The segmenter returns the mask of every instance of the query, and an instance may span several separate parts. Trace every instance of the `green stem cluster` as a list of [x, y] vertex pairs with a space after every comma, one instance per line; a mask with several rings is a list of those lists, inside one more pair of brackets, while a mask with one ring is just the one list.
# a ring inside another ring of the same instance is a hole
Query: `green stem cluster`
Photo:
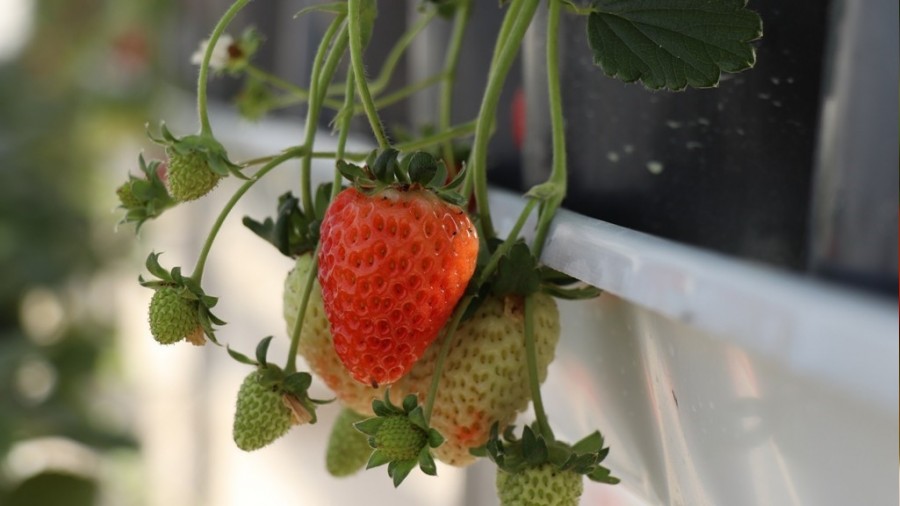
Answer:
[[201, 127], [201, 135], [212, 136], [212, 130], [208, 115], [207, 94], [207, 88], [209, 68], [210, 61], [216, 45], [221, 35], [240, 10], [248, 4], [250, 0], [237, 0], [226, 12], [216, 25], [210, 35], [200, 68], [198, 79], [197, 92], [198, 114]]

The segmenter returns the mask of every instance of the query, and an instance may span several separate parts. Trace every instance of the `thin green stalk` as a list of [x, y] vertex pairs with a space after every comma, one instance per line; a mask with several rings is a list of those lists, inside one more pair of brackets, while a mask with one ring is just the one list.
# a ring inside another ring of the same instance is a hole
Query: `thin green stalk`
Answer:
[[452, 318], [448, 324], [439, 351], [423, 410], [425, 421], [430, 423], [430, 419], [439, 386], [440, 379], [445, 361], [450, 349], [454, 336], [463, 316], [474, 298], [472, 295], [466, 295], [460, 302], [454, 311]]
[[420, 149], [437, 144], [445, 141], [467, 136], [475, 132], [476, 128], [476, 121], [470, 121], [433, 134], [429, 136], [402, 143], [398, 143], [395, 147], [401, 151], [410, 151]]
[[216, 45], [221, 35], [239, 11], [248, 4], [250, 0], [236, 0], [219, 21], [214, 28], [209, 38], [202, 62], [200, 68], [197, 87], [198, 114], [201, 127], [200, 135], [212, 135], [212, 130], [208, 115], [207, 94], [207, 85], [210, 60]]
[[270, 171], [289, 159], [295, 158], [305, 154], [305, 148], [302, 147], [286, 151], [266, 164], [255, 173], [253, 177], [244, 183], [224, 206], [208, 234], [191, 277], [195, 281], [199, 284], [201, 282], [206, 262], [212, 246], [226, 218], [237, 203], [250, 188]]
[[365, 77], [365, 71], [363, 59], [362, 27], [361, 22], [361, 0], [348, 0], [350, 45], [351, 63], [356, 79], [357, 90], [372, 129], [380, 148], [384, 149], [391, 146], [386, 136]]
[[[282, 89], [291, 95], [288, 97], [284, 97], [278, 105], [282, 107], [285, 107], [302, 103], [308, 101], [310, 95], [308, 90], [252, 65], [247, 65], [246, 70], [247, 74], [260, 80]], [[323, 106], [333, 109], [337, 109], [341, 106], [341, 102], [330, 98], [324, 98], [321, 102]]]
[[[248, 160], [238, 163], [239, 166], [243, 168], [266, 163], [280, 156], [280, 155], [271, 155]], [[315, 159], [334, 159], [337, 155], [335, 151], [315, 151], [308, 154], [308, 155]], [[366, 157], [359, 153], [359, 156]]]
[[[369, 83], [369, 87], [374, 96], [381, 93], [388, 85], [396, 67], [403, 55], [413, 41], [420, 33], [434, 18], [437, 13], [437, 9], [433, 9], [419, 18], [401, 37], [390, 50], [385, 60], [378, 77]], [[329, 97], [342, 91], [341, 83], [328, 88]]]
[[[461, 47], [470, 13], [471, 0], [464, 0], [457, 5], [453, 23], [453, 30], [446, 51], [442, 85], [440, 93], [438, 117], [438, 130], [442, 131], [450, 128], [452, 117], [453, 92]], [[442, 143], [442, 154], [451, 177], [456, 175], [456, 162], [452, 142], [448, 140]]]
[[[487, 151], [499, 99], [509, 71], [516, 57], [522, 40], [541, 0], [522, 0], [514, 2], [507, 13], [507, 18], [515, 14], [515, 18], [505, 38], [498, 37], [497, 44], [502, 46], [492, 63], [477, 122], [475, 137], [468, 170], [472, 172], [467, 177], [463, 195], [467, 195], [474, 188], [482, 227], [487, 237], [494, 237], [494, 230], [488, 203], [487, 166]], [[511, 7], [519, 5], [520, 11], [516, 11]]]
[[289, 374], [296, 371], [296, 359], [299, 346], [299, 339], [301, 332], [314, 283], [317, 275], [318, 246], [313, 254], [312, 263], [304, 284], [301, 300], [294, 326], [291, 333], [290, 342], [287, 361], [285, 367], [285, 372]]
[[482, 271], [478, 283], [479, 287], [485, 283], [496, 268], [499, 263], [500, 259], [506, 255], [518, 238], [520, 233], [532, 211], [539, 202], [534, 199], [529, 199], [509, 233], [506, 240], [498, 247], [492, 255]]
[[[345, 148], [350, 129], [352, 119], [351, 115], [343, 115], [338, 121], [339, 136], [337, 145], [336, 160], [341, 160], [345, 158]], [[345, 101], [343, 108], [349, 110], [353, 108], [355, 82], [355, 77], [352, 69], [347, 69]], [[336, 165], [334, 172], [331, 196], [332, 201], [336, 197], [341, 190], [342, 176]]]
[[554, 195], [543, 205], [539, 215], [539, 219], [533, 244], [533, 251], [536, 258], [540, 258], [553, 217], [565, 197], [567, 182], [567, 169], [565, 128], [560, 80], [559, 57], [559, 37], [560, 17], [562, 5], [562, 1], [550, 1], [549, 8], [547, 30], [546, 62], [548, 81], [548, 89], [552, 142], [552, 168], [548, 182], [555, 187]]
[[[375, 108], [381, 109], [398, 102], [408, 97], [441, 81], [444, 77], [443, 72], [432, 76], [406, 86], [392, 93], [379, 98], [375, 102]], [[365, 111], [360, 108], [354, 110], [354, 114]]]
[[[337, 16], [329, 26], [314, 57], [310, 80], [310, 97], [305, 124], [305, 136], [303, 144], [310, 151], [314, 143], [321, 106], [319, 87], [327, 51], [338, 30], [342, 29], [338, 39], [346, 37], [346, 26], [344, 22], [344, 16]], [[301, 192], [304, 211], [310, 216], [313, 211], [313, 202], [311, 184], [311, 158], [307, 156], [302, 159], [301, 178]]]
[[545, 411], [541, 395], [536, 356], [534, 329], [534, 293], [525, 297], [524, 310], [524, 336], [527, 366], [529, 375], [529, 386], [531, 393], [533, 406], [539, 431], [548, 442], [554, 441], [554, 437]]
[[[448, 354], [454, 335], [463, 316], [474, 298], [474, 295], [467, 295], [458, 304], [451, 319], [446, 328], [447, 329], [440, 347], [423, 411], [426, 421], [430, 421], [430, 417], [438, 389], [444, 363]], [[506, 254], [518, 238], [520, 232], [536, 204], [536, 200], [530, 199], [523, 210], [504, 242], [492, 255], [475, 284], [479, 288], [493, 273], [502, 257]]]

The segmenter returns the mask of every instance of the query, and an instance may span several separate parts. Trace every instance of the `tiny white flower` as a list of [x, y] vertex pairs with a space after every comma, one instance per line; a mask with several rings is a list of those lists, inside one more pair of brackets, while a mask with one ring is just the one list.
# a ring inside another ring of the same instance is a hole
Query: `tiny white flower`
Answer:
[[[223, 70], [229, 62], [229, 54], [228, 49], [235, 40], [228, 34], [222, 34], [219, 38], [211, 56], [209, 64], [210, 69], [217, 71]], [[202, 41], [197, 51], [192, 54], [191, 63], [201, 65], [209, 43], [208, 39]]]

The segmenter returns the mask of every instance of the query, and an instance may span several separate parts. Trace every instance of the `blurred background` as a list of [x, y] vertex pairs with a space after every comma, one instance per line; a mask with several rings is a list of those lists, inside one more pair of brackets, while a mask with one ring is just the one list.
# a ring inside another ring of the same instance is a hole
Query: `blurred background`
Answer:
[[[442, 479], [434, 482], [413, 474], [396, 497], [383, 472], [367, 473], [346, 486], [328, 477], [320, 463], [333, 411], [323, 410], [323, 424], [293, 433], [274, 446], [249, 455], [232, 448], [230, 430], [234, 394], [246, 370], [217, 351], [156, 346], [145, 324], [150, 292], [135, 282], [149, 251], [164, 251], [163, 266], [192, 265], [210, 223], [235, 183], [229, 180], [214, 197], [173, 211], [135, 236], [132, 225], [120, 225], [114, 189], [137, 169], [136, 155], [163, 156], [144, 136], [144, 125], [164, 120], [178, 136], [196, 130], [193, 100], [197, 68], [189, 58], [228, 4], [220, 0], [0, 0], [0, 301], [0, 505], [110, 505], [345, 504], [361, 491], [411, 504], [480, 504], [463, 482], [478, 475], [441, 467]], [[695, 246], [890, 298], [897, 293], [897, 94], [896, 2], [881, 2], [872, 15], [889, 20], [893, 28], [864, 30], [871, 23], [843, 0], [793, 7], [767, 1], [751, 2], [763, 15], [767, 35], [759, 45], [760, 67], [713, 90], [676, 95], [651, 94], [644, 114], [630, 123], [624, 115], [649, 93], [611, 80], [584, 64], [585, 48], [564, 40], [567, 96], [581, 97], [567, 104], [570, 134], [586, 149], [570, 155], [575, 186], [566, 207], [588, 215]], [[234, 222], [224, 231], [209, 266], [209, 293], [252, 293], [244, 300], [223, 300], [218, 313], [231, 322], [219, 336], [246, 352], [265, 334], [284, 334], [280, 317], [281, 282], [291, 263]], [[546, 118], [540, 114], [542, 33], [534, 29], [503, 97], [491, 157], [493, 183], [515, 190], [539, 180], [548, 168]], [[230, 30], [235, 36], [251, 24], [266, 36], [256, 64], [299, 85], [307, 82], [311, 56], [325, 27], [320, 16], [291, 17], [311, 1], [253, 1]], [[303, 106], [281, 107], [257, 123], [239, 116], [234, 105], [247, 90], [243, 80], [221, 75], [211, 83], [215, 126], [237, 160], [271, 153], [301, 140]], [[473, 119], [488, 62], [485, 47], [502, 13], [493, 2], [477, 2], [453, 120]], [[438, 19], [400, 64], [388, 92], [432, 74], [440, 65], [450, 24]], [[375, 40], [367, 54], [375, 69], [417, 13], [418, 1], [383, 3]], [[385, 109], [384, 118], [394, 133], [429, 125], [435, 117], [427, 91], [417, 99]], [[235, 215], [267, 216], [294, 175], [278, 173], [242, 202]], [[591, 500], [624, 505], [640, 503], [624, 491], [592, 489]], [[515, 137], [516, 107], [529, 111], [524, 141]], [[840, 122], [856, 125], [857, 136], [838, 136], [830, 126]], [[883, 79], [863, 79], [872, 65], [880, 65]], [[363, 134], [354, 141], [358, 149], [369, 145]]]

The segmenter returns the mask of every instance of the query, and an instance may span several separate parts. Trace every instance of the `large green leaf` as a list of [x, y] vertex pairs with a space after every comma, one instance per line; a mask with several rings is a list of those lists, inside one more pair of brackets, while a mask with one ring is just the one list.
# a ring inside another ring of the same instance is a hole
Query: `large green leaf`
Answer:
[[745, 0], [598, 0], [593, 5], [587, 28], [589, 42], [595, 61], [607, 75], [629, 82], [640, 80], [647, 88], [656, 89], [681, 90], [687, 87], [710, 87], [718, 85], [721, 72], [739, 72], [754, 66], [756, 53], [750, 42], [762, 37], [762, 24], [759, 15], [747, 9]]

